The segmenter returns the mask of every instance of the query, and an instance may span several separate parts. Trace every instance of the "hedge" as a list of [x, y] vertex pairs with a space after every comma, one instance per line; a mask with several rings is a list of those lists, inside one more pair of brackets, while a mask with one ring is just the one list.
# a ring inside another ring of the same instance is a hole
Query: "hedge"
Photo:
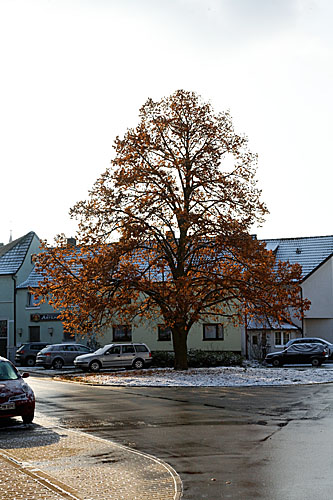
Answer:
[[[237, 366], [242, 365], [243, 357], [238, 353], [223, 351], [206, 351], [191, 349], [188, 352], [188, 366], [193, 368], [204, 367], [231, 366]], [[157, 367], [174, 367], [174, 353], [169, 351], [152, 351], [152, 366]]]

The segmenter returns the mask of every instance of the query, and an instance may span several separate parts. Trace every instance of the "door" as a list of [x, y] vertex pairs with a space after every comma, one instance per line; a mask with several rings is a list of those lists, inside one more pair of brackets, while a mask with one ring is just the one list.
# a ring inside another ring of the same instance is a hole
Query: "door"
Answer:
[[64, 360], [65, 365], [72, 365], [74, 361], [74, 360], [79, 354], [79, 352], [77, 350], [75, 345], [66, 345], [62, 348], [64, 349], [62, 353]]
[[115, 345], [106, 351], [102, 359], [102, 363], [104, 368], [111, 367], [122, 366], [121, 361], [121, 346], [119, 345]]
[[123, 366], [131, 366], [133, 362], [136, 355], [136, 353], [135, 349], [133, 345], [123, 345], [122, 347], [121, 360], [123, 364]]
[[0, 356], [7, 358], [7, 320], [0, 320]]
[[302, 362], [301, 352], [300, 347], [302, 347], [298, 344], [293, 344], [287, 348], [286, 353], [286, 358], [285, 362], [291, 364], [296, 364]]
[[32, 342], [39, 342], [40, 340], [40, 326], [29, 326], [29, 341]]

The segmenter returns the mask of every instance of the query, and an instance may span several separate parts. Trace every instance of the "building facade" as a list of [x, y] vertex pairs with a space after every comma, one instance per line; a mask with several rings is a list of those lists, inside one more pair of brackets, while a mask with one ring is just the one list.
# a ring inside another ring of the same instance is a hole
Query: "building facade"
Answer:
[[250, 357], [255, 357], [254, 353], [258, 351], [260, 346], [267, 352], [282, 350], [284, 345], [291, 339], [303, 336], [310, 337], [319, 337], [333, 343], [333, 236], [326, 236], [264, 240], [267, 248], [273, 252], [277, 261], [288, 261], [292, 264], [299, 263], [302, 267], [302, 280], [300, 284], [300, 292], [303, 298], [308, 298], [311, 302], [310, 309], [306, 312], [302, 321], [294, 317], [289, 325], [284, 323], [279, 325], [265, 321], [247, 322], [246, 329], [246, 346]]
[[39, 252], [40, 241], [34, 232], [30, 232], [24, 236], [0, 247], [0, 355], [13, 359], [17, 346], [18, 313], [17, 292], [19, 284], [27, 279], [33, 267], [33, 256]]

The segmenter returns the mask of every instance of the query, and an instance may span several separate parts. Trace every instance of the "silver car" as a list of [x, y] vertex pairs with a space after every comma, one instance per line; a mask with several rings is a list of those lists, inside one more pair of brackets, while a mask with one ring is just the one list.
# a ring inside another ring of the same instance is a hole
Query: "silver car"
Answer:
[[77, 356], [74, 361], [75, 366], [84, 370], [89, 370], [93, 372], [97, 372], [102, 368], [132, 367], [136, 369], [141, 369], [151, 364], [152, 360], [152, 354], [146, 344], [140, 343], [126, 343], [122, 344], [109, 344], [99, 349], [94, 353]]

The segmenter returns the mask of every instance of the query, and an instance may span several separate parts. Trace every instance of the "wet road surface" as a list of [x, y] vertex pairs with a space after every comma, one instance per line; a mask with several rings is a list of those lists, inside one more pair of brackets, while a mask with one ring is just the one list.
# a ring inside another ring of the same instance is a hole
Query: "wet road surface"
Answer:
[[53, 418], [65, 427], [79, 429], [96, 436], [103, 437], [153, 455], [167, 462], [179, 473], [184, 484], [184, 500], [256, 499], [289, 500], [332, 499], [333, 493], [331, 439], [333, 432], [333, 384], [306, 386], [233, 388], [136, 388], [88, 386], [58, 382], [49, 379], [30, 377], [30, 383], [38, 397], [37, 410], [49, 418]]

